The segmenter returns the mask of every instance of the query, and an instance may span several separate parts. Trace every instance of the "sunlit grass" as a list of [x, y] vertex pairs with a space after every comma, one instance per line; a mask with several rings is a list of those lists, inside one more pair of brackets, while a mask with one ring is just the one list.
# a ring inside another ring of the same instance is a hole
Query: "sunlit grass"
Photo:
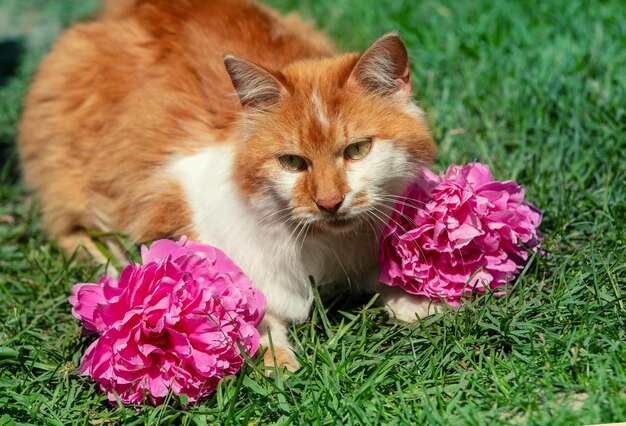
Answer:
[[626, 3], [619, 1], [492, 2], [319, 0], [315, 1], [272, 0], [280, 10], [298, 10], [324, 28], [344, 50], [359, 50], [388, 30], [398, 30], [407, 42], [412, 60], [413, 82], [417, 98], [427, 112], [440, 152], [436, 168], [476, 160], [490, 164], [497, 179], [515, 179], [527, 188], [527, 198], [544, 210], [545, 258], [534, 258], [506, 298], [484, 296], [457, 312], [438, 315], [413, 326], [395, 323], [366, 299], [363, 305], [337, 300], [329, 310], [316, 303], [310, 321], [292, 330], [303, 369], [288, 378], [266, 377], [254, 366], [223, 382], [213, 397], [194, 408], [182, 408], [175, 399], [163, 407], [111, 407], [88, 379], [78, 377], [74, 370], [91, 338], [83, 336], [66, 300], [72, 284], [98, 279], [98, 267], [68, 259], [37, 228], [37, 206], [28, 202], [18, 172], [15, 139], [21, 101], [38, 61], [62, 29], [94, 7], [95, 0], [5, 0], [0, 3], [0, 42], [14, 40], [22, 48], [17, 73], [0, 80], [0, 393], [0, 424], [196, 424], [488, 424], [509, 423], [554, 424], [600, 423], [626, 419], [626, 317], [624, 313], [626, 273], [626, 102], [626, 34], [623, 29]]

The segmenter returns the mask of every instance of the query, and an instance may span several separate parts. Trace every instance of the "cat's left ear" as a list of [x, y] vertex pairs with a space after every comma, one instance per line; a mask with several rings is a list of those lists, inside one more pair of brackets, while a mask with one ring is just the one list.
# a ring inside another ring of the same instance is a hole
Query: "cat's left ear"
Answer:
[[224, 64], [233, 85], [240, 99], [241, 104], [244, 109], [251, 108], [257, 110], [265, 110], [279, 101], [282, 95], [286, 94], [286, 89], [271, 72], [263, 67], [252, 62], [232, 55], [224, 55]]
[[409, 97], [411, 90], [411, 82], [407, 49], [401, 37], [396, 33], [388, 33], [377, 40], [362, 54], [351, 73], [348, 81], [355, 83], [369, 92], [383, 96], [399, 95]]

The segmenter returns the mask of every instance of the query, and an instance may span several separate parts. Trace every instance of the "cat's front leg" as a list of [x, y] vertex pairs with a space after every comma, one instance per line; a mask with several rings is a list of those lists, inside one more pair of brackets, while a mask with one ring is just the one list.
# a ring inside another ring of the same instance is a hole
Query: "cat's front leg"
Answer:
[[260, 346], [265, 350], [264, 357], [264, 363], [270, 373], [283, 367], [292, 372], [298, 370], [300, 366], [290, 342], [288, 334], [288, 327], [292, 324], [299, 324], [308, 318], [313, 299], [310, 287], [305, 285], [299, 286], [294, 286], [290, 283], [297, 282], [307, 283], [298, 277], [290, 275], [286, 268], [277, 268], [270, 273], [272, 280], [263, 280], [263, 275], [257, 275], [251, 267], [253, 276], [260, 277], [256, 281], [257, 285], [266, 295], [267, 303], [264, 317], [258, 328], [260, 336]]
[[283, 367], [292, 372], [299, 369], [300, 365], [290, 344], [288, 336], [286, 321], [275, 315], [270, 312], [266, 312], [264, 318], [258, 327], [260, 335], [260, 342], [261, 348], [265, 350], [264, 357], [264, 365], [273, 369]]
[[443, 311], [443, 305], [429, 298], [422, 296], [411, 295], [398, 287], [389, 286], [378, 281], [378, 269], [369, 275], [366, 281], [369, 291], [380, 294], [378, 301], [392, 317], [407, 322], [414, 322], [418, 318], [424, 318]]
[[409, 294], [400, 288], [388, 286], [384, 284], [378, 284], [378, 292], [380, 295], [380, 300], [386, 311], [392, 316], [400, 320], [407, 322], [414, 322], [418, 318], [424, 318], [443, 311], [442, 304], [424, 296], [418, 296]]

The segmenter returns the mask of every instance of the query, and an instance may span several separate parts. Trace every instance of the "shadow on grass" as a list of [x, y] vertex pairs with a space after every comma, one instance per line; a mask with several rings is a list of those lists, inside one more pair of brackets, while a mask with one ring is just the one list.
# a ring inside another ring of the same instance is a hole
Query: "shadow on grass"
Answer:
[[0, 134], [0, 185], [11, 185], [17, 183], [20, 179], [19, 163], [16, 145], [16, 141], [7, 135]]
[[17, 74], [22, 57], [24, 53], [24, 41], [21, 39], [5, 39], [0, 41], [0, 87], [5, 86], [11, 78]]
[[[0, 41], [0, 89], [8, 85], [12, 79], [18, 76], [21, 62], [25, 53], [24, 40], [20, 38], [7, 38]], [[17, 182], [20, 177], [17, 151], [15, 138], [12, 131], [9, 131], [0, 129], [0, 184], [13, 184]]]

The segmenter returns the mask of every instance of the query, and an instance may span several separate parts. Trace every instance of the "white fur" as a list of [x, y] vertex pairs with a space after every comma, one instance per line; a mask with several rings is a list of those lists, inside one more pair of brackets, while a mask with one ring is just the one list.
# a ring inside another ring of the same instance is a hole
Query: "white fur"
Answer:
[[396, 318], [406, 322], [411, 322], [415, 321], [417, 317], [423, 318], [443, 311], [442, 305], [433, 301], [427, 297], [410, 295], [400, 288], [383, 286], [381, 284], [379, 291], [384, 301], [384, 306], [387, 312]]
[[[369, 194], [371, 201], [377, 201], [377, 197], [401, 193], [407, 182], [412, 179], [415, 173], [415, 164], [410, 160], [408, 155], [391, 140], [374, 140], [370, 152], [363, 159], [351, 162], [347, 172], [347, 178], [351, 191], [346, 198], [346, 203], [351, 203], [354, 196], [364, 191]], [[391, 202], [384, 203], [393, 206]]]
[[[312, 300], [309, 275], [320, 285], [337, 281], [346, 283], [362, 281], [364, 275], [376, 267], [376, 239], [364, 239], [362, 235], [329, 235], [325, 238], [298, 238], [298, 234], [281, 223], [280, 215], [270, 217], [278, 208], [267, 195], [249, 200], [241, 196], [232, 178], [234, 151], [230, 145], [215, 145], [193, 155], [176, 160], [170, 166], [171, 173], [180, 182], [192, 211], [194, 229], [202, 242], [218, 247], [231, 257], [250, 277], [255, 285], [265, 293], [268, 303], [268, 311], [278, 317], [294, 322], [304, 321], [308, 316]], [[285, 177], [295, 175], [286, 173]]]
[[407, 114], [411, 115], [418, 118], [425, 118], [425, 112], [415, 103], [411, 100], [402, 99], [401, 95], [398, 100], [398, 104], [402, 106], [402, 110]]
[[319, 95], [317, 89], [313, 89], [311, 96], [311, 98], [315, 115], [322, 128], [324, 131], [328, 130], [330, 126], [330, 122], [324, 110], [324, 107]]
[[[271, 329], [274, 346], [290, 347], [284, 323], [305, 321], [308, 317], [313, 298], [309, 276], [319, 285], [330, 284], [362, 287], [367, 290], [381, 292], [381, 302], [391, 314], [402, 320], [409, 321], [434, 313], [437, 309], [428, 299], [411, 296], [396, 288], [390, 288], [378, 282], [377, 254], [380, 225], [386, 223], [390, 207], [379, 205], [367, 221], [378, 220], [378, 228], [364, 223], [360, 230], [344, 235], [333, 234], [308, 236], [297, 228], [286, 226], [293, 209], [292, 196], [299, 174], [284, 171], [272, 182], [271, 190], [248, 199], [241, 195], [232, 177], [234, 150], [229, 144], [211, 146], [196, 154], [175, 160], [169, 167], [170, 174], [179, 181], [192, 211], [193, 227], [200, 241], [218, 247], [231, 257], [264, 293], [267, 299], [266, 319], [260, 326], [261, 344], [269, 346], [267, 327]], [[362, 160], [351, 162], [347, 171], [348, 182], [352, 189], [344, 201], [348, 209], [356, 193], [366, 192], [376, 204], [385, 193], [398, 193], [398, 187], [410, 179], [416, 168], [408, 156], [391, 141], [374, 141], [370, 153]], [[290, 366], [297, 369], [297, 362], [294, 356]], [[353, 208], [351, 213], [363, 213], [362, 209]]]

